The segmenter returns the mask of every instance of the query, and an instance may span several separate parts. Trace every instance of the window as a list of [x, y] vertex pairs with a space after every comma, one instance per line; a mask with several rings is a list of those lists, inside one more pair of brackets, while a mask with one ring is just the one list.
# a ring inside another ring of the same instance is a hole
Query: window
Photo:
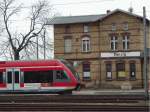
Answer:
[[136, 67], [135, 63], [130, 63], [130, 79], [132, 80], [136, 79]]
[[7, 74], [7, 81], [8, 83], [12, 83], [12, 72], [8, 71]]
[[90, 64], [88, 63], [83, 63], [83, 80], [90, 80], [91, 79], [90, 68]]
[[125, 22], [123, 24], [123, 28], [126, 32], [128, 29], [128, 24], [129, 23]]
[[117, 63], [116, 65], [117, 79], [122, 80], [124, 80], [126, 77], [125, 68], [125, 64], [123, 63]]
[[66, 53], [70, 53], [72, 50], [72, 39], [68, 38], [65, 38], [64, 43], [64, 52]]
[[82, 52], [89, 52], [90, 50], [90, 41], [89, 37], [84, 37], [82, 40]]
[[63, 71], [56, 71], [56, 80], [64, 80], [68, 79], [67, 74]]
[[86, 23], [83, 28], [84, 32], [85, 33], [89, 32], [89, 27]]
[[15, 83], [19, 83], [19, 71], [15, 71]]
[[70, 33], [71, 31], [70, 32], [70, 28], [71, 30], [70, 25], [66, 25], [65, 28], [65, 33]]
[[109, 65], [107, 62], [106, 67], [106, 79], [112, 79], [112, 66], [109, 62]]
[[116, 36], [112, 36], [111, 39], [111, 50], [117, 50], [117, 43], [118, 41]]
[[124, 36], [122, 41], [123, 43], [123, 48], [124, 50], [128, 50], [129, 48], [129, 37], [128, 36]]
[[0, 83], [3, 83], [3, 72], [0, 72]]
[[116, 31], [116, 23], [112, 23], [112, 31]]
[[24, 83], [48, 83], [53, 81], [53, 71], [28, 71], [24, 72]]

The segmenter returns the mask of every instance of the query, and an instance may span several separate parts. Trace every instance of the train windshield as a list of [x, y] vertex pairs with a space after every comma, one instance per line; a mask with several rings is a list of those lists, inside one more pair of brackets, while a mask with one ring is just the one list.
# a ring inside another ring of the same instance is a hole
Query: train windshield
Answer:
[[79, 75], [74, 69], [73, 67], [69, 62], [65, 60], [61, 60], [61, 62], [67, 66], [71, 71], [76, 78], [76, 79], [80, 80]]

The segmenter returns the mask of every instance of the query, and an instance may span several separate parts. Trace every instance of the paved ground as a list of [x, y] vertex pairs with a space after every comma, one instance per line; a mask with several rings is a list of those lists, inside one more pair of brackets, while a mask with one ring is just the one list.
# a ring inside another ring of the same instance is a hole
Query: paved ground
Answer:
[[[129, 90], [109, 90], [111, 89], [107, 90], [88, 90], [82, 89], [84, 90], [77, 91], [73, 91], [73, 94], [76, 95], [80, 94], [85, 95], [90, 95], [88, 94], [93, 95], [108, 95], [106, 94], [111, 95], [109, 94], [113, 95], [111, 94], [116, 95], [119, 94], [117, 95], [128, 94], [138, 94], [136, 95], [140, 94], [138, 95], [144, 94], [144, 90], [143, 89]], [[150, 92], [149, 90], [149, 94], [150, 96]]]

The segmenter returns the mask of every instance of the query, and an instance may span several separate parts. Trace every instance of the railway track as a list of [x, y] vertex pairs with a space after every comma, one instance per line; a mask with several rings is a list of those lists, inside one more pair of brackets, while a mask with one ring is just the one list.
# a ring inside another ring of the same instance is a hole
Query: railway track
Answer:
[[0, 111], [112, 111], [118, 111], [118, 112], [122, 111], [126, 111], [139, 112], [137, 111], [144, 112], [149, 112], [148, 107], [148, 102], [143, 95], [26, 95], [20, 94], [22, 95], [0, 95]]
[[3, 103], [5, 104], [0, 104], [0, 111], [116, 111], [114, 112], [119, 111], [117, 112], [122, 111], [130, 111], [134, 112], [132, 111], [141, 112], [149, 112], [149, 111], [148, 107], [144, 106], [135, 106], [131, 105], [133, 106], [117, 105], [108, 105], [92, 104], [82, 104], [82, 106], [79, 102], [79, 104], [61, 103], [62, 104], [58, 103], [53, 103], [55, 104], [51, 103], [18, 103], [20, 104], [16, 103]]
[[84, 103], [106, 103], [108, 102], [113, 103], [117, 102], [118, 103], [137, 103], [139, 101], [146, 101], [145, 97], [142, 95], [11, 95], [7, 96], [9, 95], [3, 95], [5, 96], [0, 96], [0, 102], [14, 102], [19, 103], [30, 102], [32, 103], [37, 102], [35, 103], [40, 102], [61, 102], [63, 101], [65, 103], [69, 103], [67, 102], [74, 103], [79, 103], [77, 102]]

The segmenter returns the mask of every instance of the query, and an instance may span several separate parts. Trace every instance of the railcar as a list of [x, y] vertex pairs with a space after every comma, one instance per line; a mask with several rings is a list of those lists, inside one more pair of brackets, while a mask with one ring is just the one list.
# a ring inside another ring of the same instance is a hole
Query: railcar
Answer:
[[39, 60], [37, 61], [1, 61], [0, 64], [0, 93], [70, 93], [74, 90], [79, 88], [80, 86], [80, 82], [78, 74], [74, 69], [67, 61], [63, 60]]

